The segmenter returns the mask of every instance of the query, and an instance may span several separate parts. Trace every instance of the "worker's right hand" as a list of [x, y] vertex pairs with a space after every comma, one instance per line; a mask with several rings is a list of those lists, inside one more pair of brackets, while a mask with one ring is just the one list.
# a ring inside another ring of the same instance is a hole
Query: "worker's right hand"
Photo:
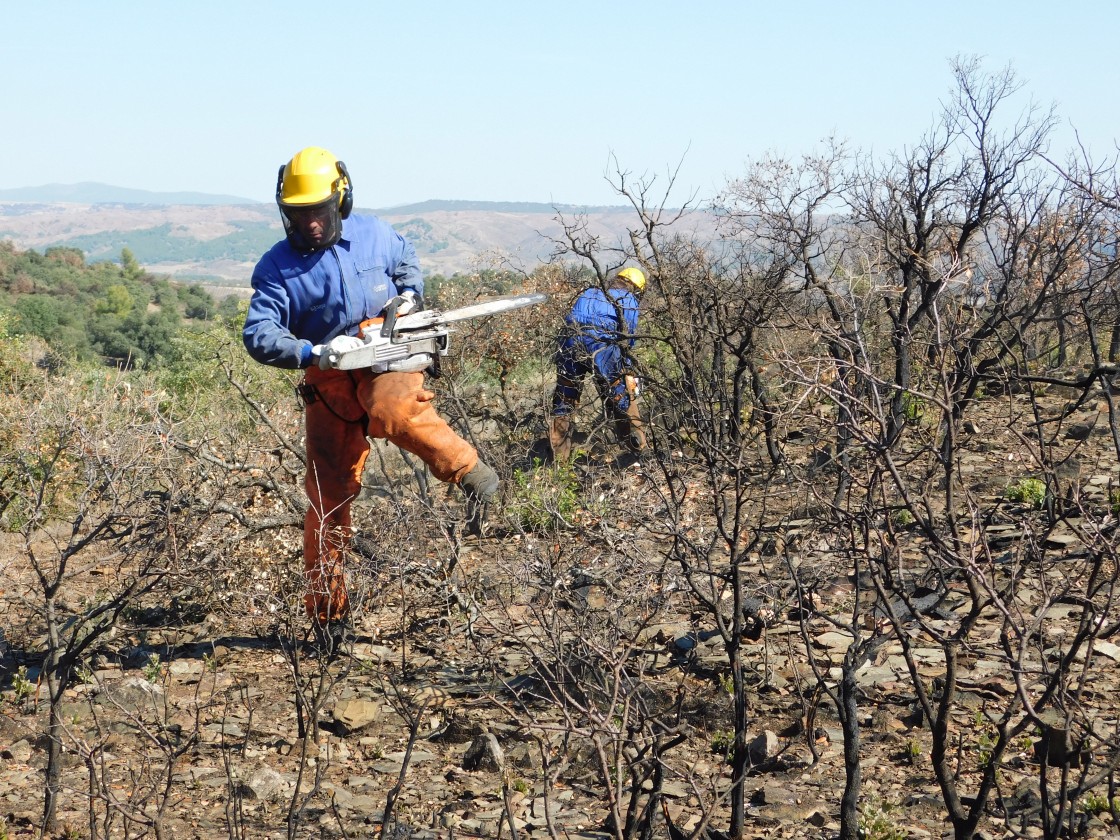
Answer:
[[405, 289], [401, 294], [389, 300], [386, 304], [385, 309], [394, 308], [395, 312], [398, 317], [402, 317], [414, 311], [418, 311], [423, 309], [422, 301], [418, 293], [411, 289]]

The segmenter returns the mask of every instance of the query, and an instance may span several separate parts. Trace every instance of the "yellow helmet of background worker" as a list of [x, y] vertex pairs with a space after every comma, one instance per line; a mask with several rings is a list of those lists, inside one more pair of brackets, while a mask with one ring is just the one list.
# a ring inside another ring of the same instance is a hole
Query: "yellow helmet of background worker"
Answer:
[[[276, 201], [280, 210], [289, 242], [299, 251], [307, 252], [330, 247], [339, 240], [342, 230], [341, 221], [349, 217], [353, 204], [352, 183], [345, 164], [328, 151], [319, 147], [307, 147], [296, 153], [287, 164], [280, 167], [276, 188]], [[311, 240], [298, 221], [316, 216], [325, 229], [316, 241]]]
[[645, 274], [639, 268], [633, 267], [628, 267], [619, 271], [617, 276], [622, 279], [628, 282], [639, 292], [643, 292], [647, 281]]

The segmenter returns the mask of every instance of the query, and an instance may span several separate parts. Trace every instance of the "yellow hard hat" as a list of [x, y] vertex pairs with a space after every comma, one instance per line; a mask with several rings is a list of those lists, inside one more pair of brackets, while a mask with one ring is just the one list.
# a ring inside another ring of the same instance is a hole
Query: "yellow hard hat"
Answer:
[[351, 181], [345, 165], [326, 149], [312, 146], [303, 149], [296, 153], [286, 165], [281, 168], [278, 178], [276, 201], [282, 206], [303, 206], [319, 204], [336, 195], [341, 217], [345, 219], [349, 214], [353, 202]]
[[639, 268], [633, 267], [627, 267], [618, 272], [618, 277], [627, 281], [639, 292], [643, 292], [647, 281], [645, 274]]
[[[345, 164], [328, 151], [319, 147], [307, 147], [296, 153], [288, 163], [280, 167], [276, 188], [276, 201], [280, 210], [288, 241], [300, 252], [307, 253], [333, 246], [341, 238], [343, 220], [349, 217], [353, 204], [352, 183]], [[311, 233], [306, 227], [308, 218], [317, 217], [316, 227]]]

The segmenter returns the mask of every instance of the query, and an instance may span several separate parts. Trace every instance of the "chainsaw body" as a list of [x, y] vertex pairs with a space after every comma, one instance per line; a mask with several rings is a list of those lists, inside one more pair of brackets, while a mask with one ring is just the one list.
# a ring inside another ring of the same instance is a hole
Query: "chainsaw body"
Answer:
[[502, 297], [454, 310], [443, 311], [434, 309], [424, 310], [398, 317], [393, 307], [387, 307], [384, 317], [363, 323], [359, 337], [364, 342], [361, 346], [343, 351], [328, 350], [327, 358], [330, 368], [342, 370], [370, 368], [376, 371], [416, 371], [426, 369], [448, 352], [450, 334], [453, 330], [452, 324], [468, 319], [492, 315], [544, 302], [548, 298], [542, 292], [524, 295]]

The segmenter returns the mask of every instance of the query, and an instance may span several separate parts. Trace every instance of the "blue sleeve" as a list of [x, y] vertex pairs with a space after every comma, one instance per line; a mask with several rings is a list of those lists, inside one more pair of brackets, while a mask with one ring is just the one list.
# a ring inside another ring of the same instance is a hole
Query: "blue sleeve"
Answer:
[[407, 289], [414, 290], [419, 296], [423, 297], [424, 285], [423, 276], [416, 251], [412, 243], [394, 230], [394, 233], [399, 241], [399, 254], [396, 267], [393, 273], [392, 280], [399, 293]]
[[624, 315], [626, 322], [630, 348], [634, 346], [636, 342], [636, 334], [638, 330], [638, 302], [635, 296], [628, 294], [624, 302]]
[[417, 249], [390, 224], [379, 218], [378, 222], [384, 226], [384, 230], [389, 233], [391, 238], [390, 252], [393, 256], [392, 280], [398, 294], [407, 289], [411, 289], [423, 298], [423, 273], [420, 269], [420, 260], [417, 255]]
[[290, 307], [287, 292], [267, 253], [257, 265], [252, 276], [253, 292], [243, 330], [243, 342], [250, 356], [260, 363], [291, 369], [306, 367], [310, 360], [312, 343], [306, 340], [296, 338], [288, 328]]

